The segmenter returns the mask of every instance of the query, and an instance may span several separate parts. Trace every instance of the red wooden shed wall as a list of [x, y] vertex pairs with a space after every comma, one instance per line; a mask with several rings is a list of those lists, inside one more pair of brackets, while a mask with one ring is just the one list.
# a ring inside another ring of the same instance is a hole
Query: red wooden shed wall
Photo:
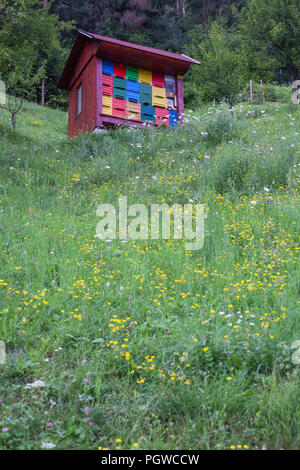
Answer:
[[[95, 56], [92, 56], [91, 60], [87, 64], [80, 75], [75, 81], [69, 91], [69, 117], [68, 132], [69, 138], [83, 133], [92, 131], [97, 125], [97, 100], [96, 71], [97, 60]], [[81, 85], [82, 89], [82, 106], [81, 112], [77, 117], [77, 88]]]

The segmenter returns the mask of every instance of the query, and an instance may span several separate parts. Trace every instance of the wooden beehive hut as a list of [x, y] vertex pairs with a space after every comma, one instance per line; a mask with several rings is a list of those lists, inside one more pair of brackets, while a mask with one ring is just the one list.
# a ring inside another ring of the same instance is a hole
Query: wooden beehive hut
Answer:
[[79, 30], [74, 44], [58, 84], [59, 88], [69, 90], [69, 106], [68, 135], [71, 137], [100, 128], [115, 125], [133, 125], [142, 128], [145, 124], [175, 126], [179, 123], [183, 123], [184, 109], [183, 88], [182, 77], [189, 69], [192, 64], [200, 64], [195, 60], [181, 54], [177, 54], [118, 40]]

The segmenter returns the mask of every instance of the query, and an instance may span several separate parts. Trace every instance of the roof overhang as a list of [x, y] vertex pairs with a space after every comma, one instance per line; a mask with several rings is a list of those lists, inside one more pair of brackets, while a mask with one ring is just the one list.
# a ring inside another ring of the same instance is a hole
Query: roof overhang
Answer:
[[123, 41], [79, 30], [74, 44], [64, 69], [57, 88], [65, 89], [69, 88], [71, 76], [81, 51], [87, 41], [92, 41], [94, 44], [95, 55], [107, 60], [135, 67], [149, 69], [159, 73], [163, 73], [173, 75], [184, 75], [189, 69], [192, 64], [200, 65], [200, 62], [182, 54], [178, 54]]

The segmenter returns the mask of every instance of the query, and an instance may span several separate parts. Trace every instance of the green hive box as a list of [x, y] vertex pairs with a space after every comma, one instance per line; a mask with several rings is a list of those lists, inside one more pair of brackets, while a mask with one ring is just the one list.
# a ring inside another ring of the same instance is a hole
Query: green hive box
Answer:
[[138, 69], [130, 66], [126, 66], [126, 78], [129, 80], [138, 81], [139, 75]]
[[113, 97], [118, 98], [125, 100], [126, 100], [126, 80], [122, 78], [117, 77], [113, 77]]
[[149, 85], [145, 84], [141, 84], [140, 87], [140, 102], [145, 105], [152, 105], [152, 87]]

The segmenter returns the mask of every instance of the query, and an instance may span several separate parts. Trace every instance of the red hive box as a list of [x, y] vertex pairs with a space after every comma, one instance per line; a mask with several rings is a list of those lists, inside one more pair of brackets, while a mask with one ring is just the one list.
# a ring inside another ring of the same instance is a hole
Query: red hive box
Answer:
[[155, 124], [160, 125], [164, 124], [168, 126], [169, 126], [169, 110], [167, 109], [162, 108], [158, 107], [155, 107]]
[[126, 66], [119, 64], [114, 64], [114, 76], [126, 79]]
[[110, 96], [112, 96], [113, 92], [113, 77], [108, 75], [102, 74], [102, 94]]
[[113, 115], [116, 116], [126, 118], [126, 112], [127, 110], [126, 101], [118, 98], [113, 98]]
[[152, 72], [152, 86], [160, 87], [165, 88], [165, 81], [164, 76], [165, 75]]

